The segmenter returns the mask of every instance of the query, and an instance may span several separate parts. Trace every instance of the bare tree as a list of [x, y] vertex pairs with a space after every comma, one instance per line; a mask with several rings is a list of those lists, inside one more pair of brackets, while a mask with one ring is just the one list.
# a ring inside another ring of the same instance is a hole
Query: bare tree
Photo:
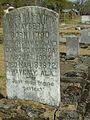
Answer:
[[82, 14], [89, 15], [90, 15], [90, 0], [87, 0], [84, 5], [82, 12]]
[[82, 10], [84, 6], [84, 5], [87, 0], [76, 0], [75, 4], [75, 8], [82, 14]]

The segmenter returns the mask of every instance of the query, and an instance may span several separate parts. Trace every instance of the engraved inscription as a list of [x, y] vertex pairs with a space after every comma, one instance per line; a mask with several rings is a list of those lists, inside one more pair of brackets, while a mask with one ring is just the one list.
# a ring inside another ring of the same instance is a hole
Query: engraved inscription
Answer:
[[[52, 105], [59, 105], [60, 99], [60, 82], [59, 77], [60, 79], [59, 72], [59, 61], [58, 40], [58, 14], [45, 8], [44, 8], [32, 6], [30, 7], [25, 7], [19, 8], [11, 12], [4, 17], [4, 29], [5, 37], [4, 35], [5, 55], [7, 84], [7, 92], [8, 96], [12, 98], [16, 97], [22, 99], [29, 99], [37, 101], [46, 103]], [[58, 98], [55, 96], [59, 96]], [[53, 92], [55, 91], [56, 93]], [[47, 97], [44, 96], [49, 96]]]

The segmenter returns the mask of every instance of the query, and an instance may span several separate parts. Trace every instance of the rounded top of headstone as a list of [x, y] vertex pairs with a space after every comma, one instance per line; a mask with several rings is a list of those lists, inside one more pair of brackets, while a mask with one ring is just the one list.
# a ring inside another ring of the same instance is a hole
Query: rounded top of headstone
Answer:
[[17, 8], [5, 15], [6, 16], [9, 14], [13, 14], [15, 12], [21, 12], [25, 11], [29, 10], [27, 11], [32, 10], [34, 12], [42, 10], [40, 11], [43, 12], [44, 11], [46, 13], [50, 12], [51, 13], [55, 16], [58, 17], [58, 13], [50, 9], [44, 7], [36, 6], [23, 6], [25, 7], [21, 7]]

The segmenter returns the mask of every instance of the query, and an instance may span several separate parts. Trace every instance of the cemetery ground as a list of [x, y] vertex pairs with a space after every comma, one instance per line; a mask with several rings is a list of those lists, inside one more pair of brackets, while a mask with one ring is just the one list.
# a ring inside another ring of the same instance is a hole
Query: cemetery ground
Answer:
[[[76, 59], [69, 59], [71, 60], [66, 59], [66, 43], [60, 43], [60, 54], [61, 78], [61, 91], [62, 103], [58, 109], [57, 108], [35, 102], [28, 100], [30, 101], [20, 100], [11, 100], [7, 98], [6, 93], [6, 84], [4, 60], [4, 56], [3, 43], [1, 43], [0, 46], [0, 120], [90, 120], [90, 94], [89, 77], [88, 73], [90, 64], [90, 45], [88, 45], [80, 44], [80, 56], [75, 58]], [[69, 33], [74, 33], [78, 35], [80, 34], [80, 31], [72, 30], [71, 29]], [[66, 31], [62, 33], [68, 33], [69, 30], [64, 30]], [[0, 34], [2, 33], [2, 29], [0, 29]]]

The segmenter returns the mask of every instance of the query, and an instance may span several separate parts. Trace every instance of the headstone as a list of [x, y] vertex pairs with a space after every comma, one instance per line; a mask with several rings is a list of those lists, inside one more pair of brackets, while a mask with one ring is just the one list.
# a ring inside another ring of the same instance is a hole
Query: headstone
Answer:
[[79, 54], [79, 49], [80, 51], [79, 45], [79, 41], [78, 37], [66, 37], [66, 54], [67, 58], [74, 58], [78, 56]]
[[55, 12], [46, 8], [34, 6], [27, 6], [29, 7], [24, 7], [16, 9], [12, 11], [4, 16], [4, 36], [5, 56], [6, 69], [7, 87], [7, 94], [9, 98], [24, 99], [31, 100], [47, 104], [54, 106], [58, 106], [60, 102], [60, 75], [59, 54], [59, 42], [58, 37], [59, 39], [58, 26], [58, 14]]
[[81, 36], [80, 43], [90, 44], [90, 30], [82, 30], [81, 32]]
[[60, 43], [65, 43], [66, 42], [66, 38], [61, 36], [60, 37]]
[[84, 23], [82, 24], [86, 23], [86, 24], [90, 23], [90, 16], [88, 15], [85, 15], [81, 16], [81, 23]]
[[62, 36], [64, 37], [60, 36], [60, 43], [66, 43], [66, 37], [76, 37], [76, 35], [66, 35]]

